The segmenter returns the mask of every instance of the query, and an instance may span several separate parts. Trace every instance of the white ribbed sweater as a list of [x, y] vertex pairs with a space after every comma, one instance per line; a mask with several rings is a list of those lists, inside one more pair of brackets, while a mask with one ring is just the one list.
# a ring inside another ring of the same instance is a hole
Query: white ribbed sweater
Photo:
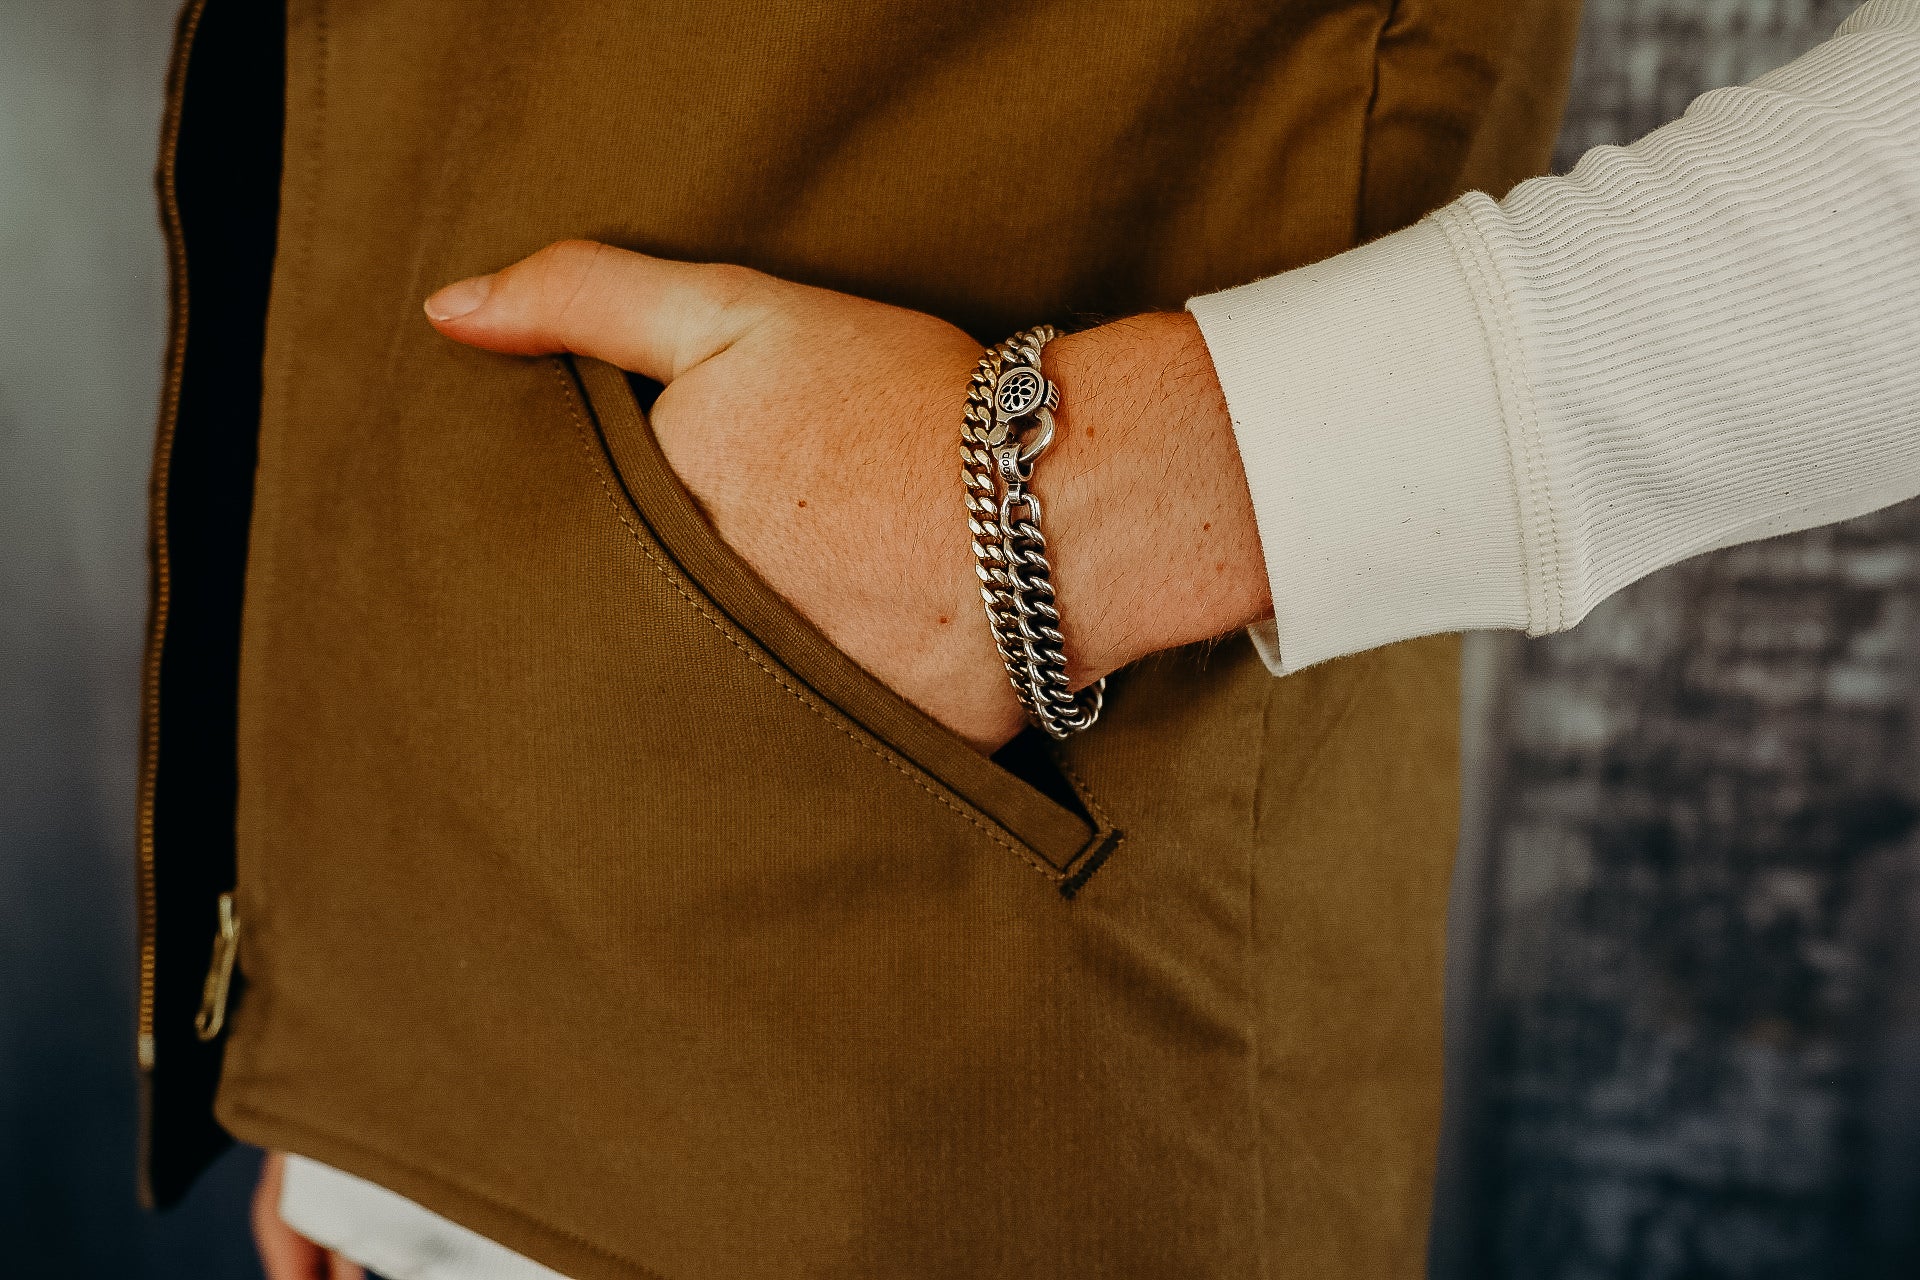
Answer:
[[[1276, 673], [1423, 633], [1501, 627], [1544, 633], [1572, 626], [1606, 595], [1659, 568], [1708, 549], [1851, 517], [1920, 493], [1920, 0], [1870, 0], [1827, 44], [1749, 87], [1705, 94], [1682, 119], [1628, 148], [1597, 148], [1569, 176], [1526, 182], [1500, 203], [1471, 194], [1414, 227], [1318, 265], [1191, 301], [1224, 386], [1256, 510], [1277, 616], [1254, 635]], [[289, 1162], [281, 1213], [299, 1231], [398, 1280], [562, 1280], [554, 1273], [381, 1188], [298, 1157]]]
[[1472, 193], [1414, 227], [1314, 266], [1191, 301], [1226, 393], [1255, 506], [1275, 607], [1274, 629], [1255, 632], [1277, 673], [1420, 634], [1486, 628], [1565, 629], [1625, 584], [1698, 552], [1844, 519], [1920, 494], [1920, 0], [1872, 0], [1822, 46], [1750, 86], [1703, 94], [1682, 118], [1627, 148], [1597, 147], [1567, 176], [1525, 182], [1500, 203]]

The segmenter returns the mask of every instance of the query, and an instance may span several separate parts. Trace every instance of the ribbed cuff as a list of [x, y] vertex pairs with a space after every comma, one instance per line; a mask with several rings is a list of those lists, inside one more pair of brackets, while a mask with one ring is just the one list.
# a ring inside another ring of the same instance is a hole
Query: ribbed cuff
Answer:
[[1528, 593], [1513, 466], [1482, 320], [1447, 236], [1434, 223], [1427, 221], [1343, 255], [1252, 284], [1189, 300], [1224, 389], [1253, 500], [1276, 611], [1272, 629], [1255, 628], [1254, 639], [1276, 675], [1413, 636], [1468, 629], [1527, 626]]

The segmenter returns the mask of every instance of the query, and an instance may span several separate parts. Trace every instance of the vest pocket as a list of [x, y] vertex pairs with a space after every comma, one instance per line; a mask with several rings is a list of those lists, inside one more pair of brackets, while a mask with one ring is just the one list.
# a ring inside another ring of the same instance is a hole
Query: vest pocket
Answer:
[[[560, 361], [569, 393], [579, 394], [623, 500], [662, 554], [715, 609], [722, 625], [737, 628], [740, 640], [760, 650], [770, 662], [906, 763], [997, 825], [1033, 855], [1032, 863], [1070, 895], [1120, 839], [1086, 795], [1079, 813], [976, 750], [881, 683], [824, 638], [719, 538], [663, 456], [626, 372], [604, 362], [581, 358]], [[743, 664], [741, 679], [759, 678], [750, 664]]]

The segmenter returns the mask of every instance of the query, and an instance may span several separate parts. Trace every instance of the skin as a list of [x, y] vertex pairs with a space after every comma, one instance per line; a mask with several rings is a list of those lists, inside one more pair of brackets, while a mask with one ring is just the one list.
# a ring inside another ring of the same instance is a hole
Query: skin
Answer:
[[[664, 384], [649, 417], [666, 457], [724, 540], [812, 625], [886, 685], [985, 753], [1018, 733], [1023, 721], [982, 613], [962, 503], [958, 438], [967, 382], [982, 349], [964, 332], [932, 316], [773, 278], [738, 266], [678, 263], [589, 242], [563, 241], [493, 274], [450, 284], [424, 303], [429, 321], [447, 338], [515, 358], [568, 352], [597, 358]], [[1055, 443], [1035, 467], [1073, 683], [1078, 687], [1154, 652], [1227, 634], [1272, 614], [1272, 604], [1253, 509], [1224, 397], [1198, 327], [1187, 314], [1144, 314], [1057, 339], [1045, 349], [1044, 369], [1061, 391]], [[270, 1158], [253, 1218], [269, 1280], [360, 1280], [361, 1273], [293, 1234], [276, 1213], [282, 1160]]]
[[285, 1155], [271, 1152], [265, 1161], [251, 1207], [251, 1222], [256, 1244], [267, 1280], [366, 1280], [366, 1273], [357, 1265], [322, 1248], [294, 1232], [279, 1216], [278, 1208], [285, 1170]]

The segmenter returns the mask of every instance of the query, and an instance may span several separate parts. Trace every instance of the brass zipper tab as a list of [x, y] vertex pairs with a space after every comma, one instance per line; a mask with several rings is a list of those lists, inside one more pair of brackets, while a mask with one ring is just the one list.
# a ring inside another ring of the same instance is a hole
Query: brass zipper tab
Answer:
[[238, 950], [239, 924], [232, 893], [223, 893], [218, 898], [219, 928], [203, 990], [202, 1002], [195, 1018], [195, 1027], [199, 1039], [204, 1043], [215, 1039], [224, 1027], [230, 990]]

